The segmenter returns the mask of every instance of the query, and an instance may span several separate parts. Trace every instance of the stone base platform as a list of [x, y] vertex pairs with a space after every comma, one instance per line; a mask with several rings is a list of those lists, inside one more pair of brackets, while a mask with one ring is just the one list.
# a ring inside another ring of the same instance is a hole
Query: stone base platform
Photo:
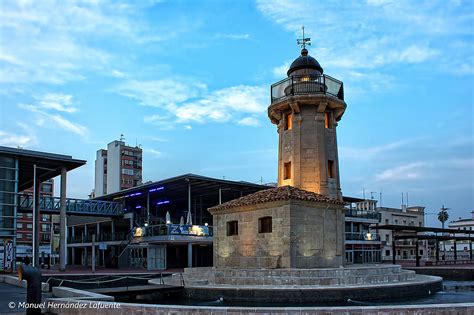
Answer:
[[412, 271], [404, 270], [398, 265], [371, 265], [365, 266], [338, 268], [306, 269], [226, 269], [204, 268], [186, 268], [184, 273], [185, 293], [189, 298], [199, 300], [217, 300], [221, 298], [228, 301], [243, 301], [293, 303], [345, 302], [349, 299], [356, 300], [375, 300], [422, 296], [427, 296], [442, 289], [442, 278], [433, 276], [417, 275]]

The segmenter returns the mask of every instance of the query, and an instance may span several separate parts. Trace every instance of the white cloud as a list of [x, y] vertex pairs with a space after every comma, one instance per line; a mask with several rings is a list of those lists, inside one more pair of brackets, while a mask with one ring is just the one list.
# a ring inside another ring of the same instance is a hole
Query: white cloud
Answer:
[[177, 103], [180, 103], [197, 96], [207, 89], [205, 84], [187, 79], [181, 78], [176, 79], [168, 79], [144, 81], [131, 80], [121, 84], [113, 89], [117, 93], [129, 97], [137, 101], [142, 105], [164, 108], [174, 108]]
[[224, 38], [224, 39], [239, 40], [246, 40], [250, 39], [250, 34], [225, 34], [219, 33], [214, 36], [215, 39]]
[[[305, 25], [306, 34], [313, 38], [313, 46], [310, 50], [310, 54], [317, 58], [323, 67], [342, 71], [344, 75], [349, 71], [367, 71], [375, 69], [385, 70], [388, 66], [408, 64], [428, 64], [430, 70], [438, 69], [441, 73], [453, 68], [460, 74], [470, 73], [471, 67], [467, 66], [460, 70], [462, 61], [472, 60], [472, 47], [466, 40], [459, 43], [454, 40], [452, 35], [469, 35], [472, 24], [472, 9], [451, 4], [441, 0], [422, 2], [403, 0], [396, 1], [376, 0], [369, 0], [365, 3], [361, 2], [333, 1], [303, 2], [284, 0], [257, 0], [257, 7], [264, 16], [296, 36], [300, 36], [301, 25]], [[273, 71], [280, 75], [288, 68], [281, 66]], [[443, 51], [443, 58], [436, 58]]]
[[224, 122], [228, 121], [236, 115], [245, 114], [258, 114], [263, 112], [266, 108], [266, 104], [267, 90], [263, 87], [239, 85], [215, 91], [194, 102], [186, 103], [177, 107], [175, 112], [178, 122], [198, 122], [200, 123], [212, 121], [217, 122]]
[[38, 103], [41, 108], [49, 110], [49, 109], [63, 112], [72, 113], [77, 111], [77, 108], [72, 105], [72, 101], [73, 97], [71, 95], [50, 93], [45, 95], [40, 99]]
[[419, 141], [423, 138], [419, 138], [407, 139], [401, 140], [381, 145], [377, 146], [364, 148], [360, 148], [340, 147], [339, 150], [340, 155], [342, 158], [353, 159], [371, 159], [376, 157], [381, 158], [382, 155], [391, 151], [402, 148]]
[[422, 168], [428, 164], [424, 162], [415, 162], [401, 165], [396, 167], [387, 169], [377, 174], [376, 174], [375, 178], [377, 181], [384, 182], [406, 180], [413, 180], [420, 179], [424, 177], [423, 170]]
[[19, 108], [29, 111], [37, 115], [35, 119], [36, 125], [40, 127], [49, 127], [54, 126], [65, 131], [74, 133], [85, 138], [88, 134], [88, 129], [80, 124], [74, 122], [62, 115], [62, 113], [69, 114], [77, 112], [78, 110], [73, 104], [73, 97], [70, 95], [53, 93], [49, 93], [37, 98], [37, 103], [33, 105], [29, 104], [18, 104]]
[[283, 78], [287, 76], [287, 72], [292, 62], [288, 61], [283, 64], [274, 68], [273, 68], [272, 72], [274, 76], [279, 78]]
[[246, 117], [236, 122], [240, 125], [249, 126], [259, 126], [260, 124], [259, 120], [257, 118], [253, 117]]
[[151, 148], [146, 148], [148, 149], [144, 149], [147, 154], [148, 152], [148, 155], [153, 157], [154, 158], [161, 158], [163, 155], [163, 153], [155, 149]]
[[27, 146], [33, 142], [34, 140], [31, 136], [23, 134], [18, 134], [0, 130], [0, 145], [4, 146], [15, 147], [22, 147]]

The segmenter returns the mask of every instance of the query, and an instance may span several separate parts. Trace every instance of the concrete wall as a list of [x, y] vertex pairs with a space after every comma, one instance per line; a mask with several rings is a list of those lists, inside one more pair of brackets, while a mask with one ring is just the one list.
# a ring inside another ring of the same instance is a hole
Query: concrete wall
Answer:
[[51, 307], [47, 310], [48, 314], [66, 314], [71, 315], [76, 314], [85, 315], [102, 313], [101, 314], [177, 314], [191, 315], [200, 314], [274, 314], [332, 314], [336, 315], [361, 314], [373, 315], [382, 314], [412, 315], [425, 314], [438, 314], [443, 315], [460, 314], [473, 314], [474, 307], [474, 303], [458, 304], [414, 305], [382, 306], [340, 307], [227, 307], [191, 306], [136, 304], [105, 302], [81, 301], [85, 308], [76, 308], [61, 306], [58, 304], [72, 304], [77, 302], [73, 300], [60, 299], [56, 300], [51, 300], [56, 303], [55, 308]]
[[[257, 205], [229, 209], [213, 215], [214, 235], [214, 266], [218, 268], [299, 268], [338, 267], [344, 265], [344, 211], [342, 207], [328, 204], [290, 200], [286, 201], [271, 202]], [[266, 216], [272, 216], [272, 233], [258, 233], [258, 219]], [[227, 222], [234, 220], [238, 221], [238, 235], [227, 236]]]
[[109, 143], [107, 147], [107, 192], [108, 194], [120, 191], [121, 179], [121, 147], [125, 143], [121, 141], [114, 141]]
[[104, 174], [105, 162], [105, 158], [102, 156], [104, 149], [99, 149], [96, 154], [95, 167], [95, 184], [94, 189], [95, 197], [99, 197], [104, 195], [107, 193], [104, 189], [106, 179]]
[[341, 207], [327, 206], [320, 204], [315, 207], [314, 203], [304, 202], [295, 203], [291, 208], [290, 223], [291, 237], [291, 268], [298, 268], [333, 267], [343, 266], [345, 262], [344, 243], [345, 224], [344, 215], [344, 209]]

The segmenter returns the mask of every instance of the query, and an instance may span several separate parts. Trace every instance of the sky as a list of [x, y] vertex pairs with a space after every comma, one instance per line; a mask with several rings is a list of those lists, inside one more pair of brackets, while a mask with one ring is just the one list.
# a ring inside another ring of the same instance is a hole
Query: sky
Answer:
[[473, 132], [474, 42], [474, 1], [437, 0], [297, 1], [274, 0], [240, 1], [47, 1], [4, 1], [0, 4], [0, 145], [64, 154], [88, 161], [86, 165], [68, 174], [69, 197], [86, 198], [93, 188], [95, 152], [123, 134], [128, 145], [142, 145], [144, 152], [144, 181], [154, 181], [186, 173], [259, 183], [277, 182], [277, 131], [267, 116], [271, 84], [285, 78], [289, 65], [300, 53], [295, 39], [301, 37], [301, 25], [312, 42], [308, 52], [324, 67], [324, 73], [343, 81], [347, 109], [337, 128], [342, 191], [344, 195], [379, 199], [382, 191], [382, 206], [401, 207], [401, 193], [408, 194], [409, 205], [426, 206], [426, 225], [440, 226], [435, 215], [443, 205], [449, 208], [450, 220], [469, 216], [474, 207], [474, 136]]

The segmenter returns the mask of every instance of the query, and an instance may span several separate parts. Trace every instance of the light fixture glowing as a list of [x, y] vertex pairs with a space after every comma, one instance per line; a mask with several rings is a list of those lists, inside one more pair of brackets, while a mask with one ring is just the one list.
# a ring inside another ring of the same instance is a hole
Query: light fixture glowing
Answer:
[[205, 226], [208, 226], [208, 223], [206, 221]]
[[150, 189], [149, 192], [154, 192], [159, 191], [164, 189], [164, 187], [158, 187], [156, 188]]
[[166, 221], [166, 224], [171, 224], [171, 221]]
[[148, 227], [148, 223], [146, 221], [144, 224], [145, 227]]
[[156, 203], [157, 205], [168, 204], [171, 202], [168, 200], [164, 200], [166, 201], [160, 201]]

